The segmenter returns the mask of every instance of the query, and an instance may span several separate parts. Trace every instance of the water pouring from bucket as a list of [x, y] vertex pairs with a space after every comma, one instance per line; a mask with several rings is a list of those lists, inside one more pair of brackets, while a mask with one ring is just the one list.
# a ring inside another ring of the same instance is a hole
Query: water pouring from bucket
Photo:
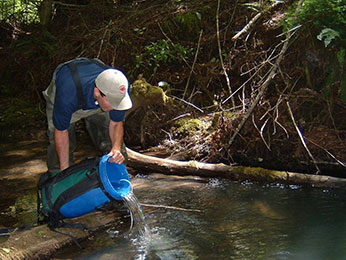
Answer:
[[124, 164], [119, 164], [108, 162], [109, 157], [111, 156], [105, 155], [101, 159], [99, 165], [99, 170], [100, 178], [105, 190], [109, 193], [109, 195], [118, 200], [123, 200], [125, 204], [129, 210], [131, 215], [131, 230], [133, 225], [133, 221], [137, 225], [139, 233], [142, 237], [148, 237], [151, 231], [145, 221], [144, 215], [140, 205], [132, 190], [130, 179]]

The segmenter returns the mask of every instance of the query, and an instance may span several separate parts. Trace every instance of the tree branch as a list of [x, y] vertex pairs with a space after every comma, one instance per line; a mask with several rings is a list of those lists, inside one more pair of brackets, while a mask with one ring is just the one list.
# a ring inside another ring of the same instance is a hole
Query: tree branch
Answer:
[[233, 41], [235, 41], [237, 40], [245, 34], [249, 32], [254, 26], [257, 21], [261, 16], [269, 11], [275, 7], [279, 4], [280, 4], [284, 2], [276, 2], [270, 6], [266, 8], [262, 11], [255, 15], [257, 16], [253, 17], [247, 25], [235, 35], [232, 38]]
[[298, 134], [301, 141], [310, 158], [311, 158], [317, 170], [316, 174], [317, 174], [321, 171], [320, 170], [318, 166], [316, 161], [308, 148], [306, 142], [305, 142], [303, 134], [302, 135], [301, 131], [297, 125], [293, 114], [288, 101], [286, 102], [290, 116]]

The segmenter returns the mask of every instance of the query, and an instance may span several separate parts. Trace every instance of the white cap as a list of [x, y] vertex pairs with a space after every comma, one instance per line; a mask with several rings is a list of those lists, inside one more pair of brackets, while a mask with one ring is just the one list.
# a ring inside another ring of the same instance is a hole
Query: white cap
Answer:
[[114, 69], [107, 69], [98, 75], [95, 81], [96, 87], [106, 96], [108, 101], [112, 107], [116, 110], [129, 110], [132, 106], [132, 102], [128, 93], [128, 88], [129, 84], [127, 79], [125, 75], [121, 71]]

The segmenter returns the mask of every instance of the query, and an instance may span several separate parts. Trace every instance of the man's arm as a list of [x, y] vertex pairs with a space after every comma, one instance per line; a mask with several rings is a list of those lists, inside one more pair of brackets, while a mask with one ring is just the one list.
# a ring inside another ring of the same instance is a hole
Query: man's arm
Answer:
[[69, 137], [68, 130], [63, 130], [61, 131], [57, 129], [55, 129], [54, 132], [54, 138], [56, 147], [56, 151], [59, 159], [60, 166], [60, 170], [63, 170], [69, 167]]
[[111, 120], [110, 121], [109, 128], [109, 132], [112, 143], [112, 149], [109, 154], [113, 156], [109, 160], [109, 161], [120, 164], [124, 162], [125, 159], [121, 152], [121, 149], [123, 141], [124, 130], [124, 126], [123, 122], [115, 122]]

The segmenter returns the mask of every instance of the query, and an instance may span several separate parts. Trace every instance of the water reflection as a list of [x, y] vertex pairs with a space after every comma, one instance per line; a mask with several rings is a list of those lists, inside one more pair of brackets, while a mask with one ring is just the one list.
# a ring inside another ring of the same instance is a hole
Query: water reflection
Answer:
[[[190, 260], [199, 259], [270, 260], [319, 260], [346, 259], [346, 243], [345, 192], [280, 185], [261, 185], [249, 183], [237, 183], [212, 179], [205, 183], [198, 182], [194, 185], [179, 185], [170, 191], [160, 192], [155, 192], [155, 187], [151, 190], [138, 191], [136, 195], [141, 203], [167, 205], [189, 209], [199, 209], [200, 213], [161, 207], [153, 209], [144, 208], [145, 219], [150, 229], [150, 239], [144, 239], [132, 232], [126, 237], [121, 236], [106, 245], [101, 243], [98, 248], [93, 248], [92, 252], [78, 252], [79, 256], [71, 254], [67, 256], [71, 259], [132, 259], [167, 260], [186, 259]], [[151, 187], [165, 183], [146, 178]]]

